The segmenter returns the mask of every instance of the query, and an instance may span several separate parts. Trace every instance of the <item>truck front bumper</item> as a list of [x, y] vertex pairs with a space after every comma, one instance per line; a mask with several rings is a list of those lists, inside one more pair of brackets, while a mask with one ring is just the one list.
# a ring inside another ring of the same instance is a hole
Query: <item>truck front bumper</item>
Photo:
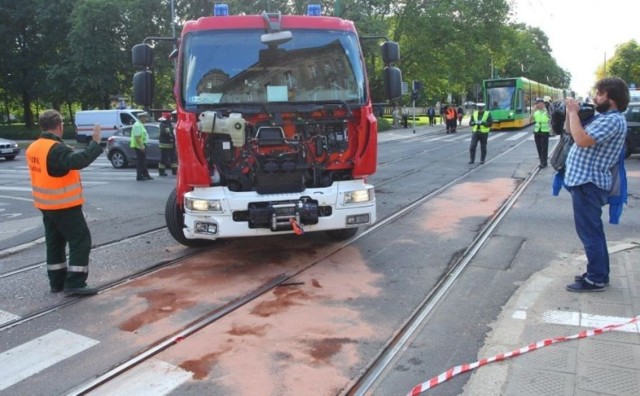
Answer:
[[[270, 235], [292, 233], [301, 230], [308, 232], [335, 230], [374, 224], [376, 220], [376, 208], [374, 188], [362, 180], [339, 181], [326, 188], [309, 188], [300, 193], [260, 194], [253, 192], [233, 192], [224, 187], [197, 188], [185, 195], [184, 234], [187, 239], [211, 239]], [[203, 209], [195, 211], [194, 206]]]

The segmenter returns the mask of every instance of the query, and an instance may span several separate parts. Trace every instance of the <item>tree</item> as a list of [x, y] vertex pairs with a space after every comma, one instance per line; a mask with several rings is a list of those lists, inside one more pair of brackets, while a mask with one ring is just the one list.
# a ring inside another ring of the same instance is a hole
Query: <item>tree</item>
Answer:
[[[52, 60], [58, 59], [60, 48], [54, 39], [59, 38], [58, 33], [64, 31], [64, 22], [58, 31], [51, 29], [52, 25], [47, 22], [56, 19], [57, 15], [62, 15], [59, 10], [51, 10], [59, 6], [62, 12], [70, 6], [70, 1], [60, 0], [48, 2], [41, 0], [31, 0], [19, 2], [8, 0], [0, 0], [0, 17], [3, 22], [0, 28], [0, 35], [5, 38], [4, 45], [0, 47], [0, 74], [3, 78], [2, 83], [8, 97], [15, 96], [20, 98], [24, 120], [27, 128], [31, 128], [35, 125], [32, 103], [40, 97], [47, 88], [45, 84], [47, 66], [51, 64]], [[46, 10], [47, 14], [44, 18], [41, 14], [41, 10]]]
[[618, 45], [612, 59], [607, 63], [607, 74], [618, 76], [630, 84], [640, 85], [640, 45], [634, 40]]

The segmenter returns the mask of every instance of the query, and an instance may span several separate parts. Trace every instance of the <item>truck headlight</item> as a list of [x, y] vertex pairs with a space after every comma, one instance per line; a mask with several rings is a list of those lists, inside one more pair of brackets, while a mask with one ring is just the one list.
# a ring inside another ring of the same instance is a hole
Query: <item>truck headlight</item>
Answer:
[[347, 192], [345, 192], [343, 202], [346, 206], [347, 204], [362, 203], [369, 202], [374, 200], [374, 188], [367, 188], [369, 189], [358, 190]]
[[222, 212], [222, 204], [220, 200], [212, 200], [200, 199], [185, 197], [185, 208], [189, 210], [198, 211], [205, 211]]

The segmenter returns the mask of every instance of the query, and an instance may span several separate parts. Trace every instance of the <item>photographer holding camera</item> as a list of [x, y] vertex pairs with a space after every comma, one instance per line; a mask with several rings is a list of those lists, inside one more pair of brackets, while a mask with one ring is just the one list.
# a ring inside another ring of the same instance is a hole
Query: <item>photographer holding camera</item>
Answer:
[[598, 113], [588, 125], [583, 128], [579, 114], [580, 106], [576, 100], [571, 98], [566, 99], [566, 115], [565, 128], [575, 142], [571, 148], [567, 157], [564, 178], [564, 185], [571, 194], [576, 232], [583, 245], [587, 259], [587, 268], [584, 274], [576, 276], [574, 283], [566, 286], [567, 290], [575, 292], [602, 291], [609, 280], [609, 256], [602, 218], [602, 208], [607, 202], [613, 185], [612, 168], [620, 160], [627, 131], [626, 121], [622, 113], [626, 109], [629, 102], [629, 90], [627, 84], [619, 77], [608, 77], [597, 82], [595, 86], [596, 91], [594, 97], [595, 109]]

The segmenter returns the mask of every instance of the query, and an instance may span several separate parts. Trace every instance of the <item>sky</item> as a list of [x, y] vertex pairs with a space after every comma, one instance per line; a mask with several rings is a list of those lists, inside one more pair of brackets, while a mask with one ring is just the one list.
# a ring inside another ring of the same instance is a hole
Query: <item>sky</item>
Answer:
[[578, 96], [585, 97], [594, 84], [596, 70], [614, 55], [616, 46], [634, 39], [640, 44], [640, 19], [637, 11], [640, 4], [639, 0], [512, 0], [516, 20], [541, 29], [548, 37], [553, 56], [559, 66], [572, 74], [571, 87]]

